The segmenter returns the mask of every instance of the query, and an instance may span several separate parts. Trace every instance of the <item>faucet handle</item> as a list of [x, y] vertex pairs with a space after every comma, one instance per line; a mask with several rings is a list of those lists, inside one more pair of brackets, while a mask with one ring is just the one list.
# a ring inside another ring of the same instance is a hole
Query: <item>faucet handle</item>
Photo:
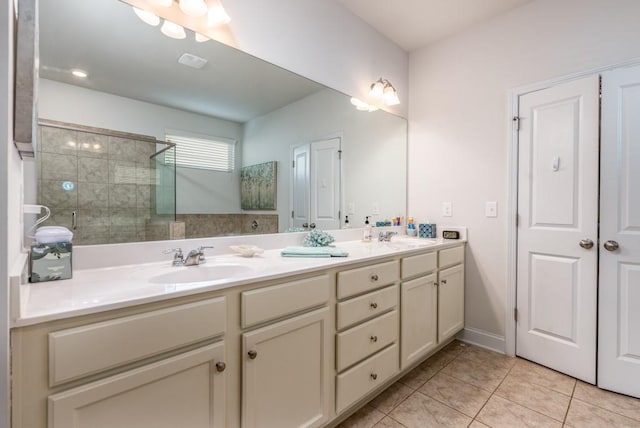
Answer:
[[176, 265], [181, 265], [183, 262], [183, 256], [182, 249], [180, 248], [176, 248], [172, 249], [167, 249], [161, 252], [164, 254], [168, 254], [175, 253], [174, 255], [173, 264]]
[[211, 249], [216, 248], [213, 246], [200, 246], [198, 249], [199, 255], [199, 259], [200, 263], [202, 263], [206, 261], [205, 256], [203, 252], [204, 249]]

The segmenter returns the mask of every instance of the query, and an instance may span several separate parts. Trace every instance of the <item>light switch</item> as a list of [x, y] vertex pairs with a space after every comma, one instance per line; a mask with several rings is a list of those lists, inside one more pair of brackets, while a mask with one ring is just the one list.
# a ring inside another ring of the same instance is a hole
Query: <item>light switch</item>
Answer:
[[348, 204], [348, 215], [354, 215], [356, 212], [355, 207], [355, 203], [352, 202]]
[[445, 217], [452, 217], [452, 203], [450, 202], [442, 202], [442, 216]]
[[379, 215], [380, 213], [379, 204], [377, 203], [373, 203], [372, 208], [372, 215]]
[[487, 201], [485, 207], [485, 211], [486, 217], [497, 217], [497, 202], [495, 201]]

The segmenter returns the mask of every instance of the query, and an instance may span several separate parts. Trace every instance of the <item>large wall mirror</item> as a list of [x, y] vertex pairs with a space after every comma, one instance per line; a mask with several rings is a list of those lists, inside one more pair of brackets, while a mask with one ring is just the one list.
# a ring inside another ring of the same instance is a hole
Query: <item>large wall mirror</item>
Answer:
[[[38, 103], [38, 146], [32, 174], [26, 167], [25, 200], [49, 206], [53, 214], [48, 222], [76, 229], [75, 244], [98, 244], [163, 239], [280, 232], [315, 226], [324, 229], [342, 228], [348, 215], [352, 228], [362, 226], [366, 215], [374, 222], [405, 215], [406, 193], [407, 120], [382, 111], [362, 112], [350, 104], [350, 97], [213, 40], [198, 43], [189, 29], [183, 40], [166, 37], [159, 28], [142, 23], [128, 4], [115, 0], [60, 0], [40, 2], [40, 73]], [[182, 144], [210, 144], [220, 145], [224, 157], [233, 154], [233, 161], [218, 169], [203, 168], [196, 163], [207, 160], [196, 152], [191, 158]], [[74, 76], [73, 70], [83, 70], [87, 77]], [[163, 143], [169, 137], [177, 146]]]

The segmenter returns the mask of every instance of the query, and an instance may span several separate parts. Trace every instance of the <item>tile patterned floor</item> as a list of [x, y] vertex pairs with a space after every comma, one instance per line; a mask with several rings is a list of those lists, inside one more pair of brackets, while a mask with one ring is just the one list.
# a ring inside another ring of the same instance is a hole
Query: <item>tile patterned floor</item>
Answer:
[[485, 428], [549, 427], [594, 428], [640, 427], [640, 400], [602, 390], [562, 374], [522, 359], [510, 357], [455, 341], [406, 375], [341, 424], [338, 428], [373, 428], [456, 427]]

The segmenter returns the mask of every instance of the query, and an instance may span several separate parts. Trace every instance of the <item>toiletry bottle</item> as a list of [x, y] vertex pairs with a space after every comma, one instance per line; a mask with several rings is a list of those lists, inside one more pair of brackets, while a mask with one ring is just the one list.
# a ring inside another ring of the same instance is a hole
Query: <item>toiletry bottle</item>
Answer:
[[365, 225], [363, 235], [363, 241], [366, 242], [371, 242], [372, 240], [373, 233], [372, 228], [369, 221], [369, 216], [366, 216], [365, 223]]
[[349, 229], [351, 227], [349, 221], [348, 216], [345, 216], [345, 219], [343, 227], [345, 229]]

